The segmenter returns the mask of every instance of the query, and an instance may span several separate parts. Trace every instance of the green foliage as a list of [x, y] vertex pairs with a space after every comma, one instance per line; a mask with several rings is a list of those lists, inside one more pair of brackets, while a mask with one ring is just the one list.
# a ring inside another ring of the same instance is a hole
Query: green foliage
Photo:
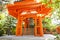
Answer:
[[[16, 19], [8, 15], [9, 16], [4, 15], [6, 14], [0, 13], [0, 35], [7, 34], [15, 34], [15, 30], [16, 26], [15, 28], [16, 20]], [[2, 30], [3, 30], [3, 31], [2, 32]], [[8, 30], [9, 30], [9, 31], [8, 32]]]
[[5, 26], [12, 27], [14, 27], [16, 23], [16, 19], [11, 16], [10, 17], [8, 14], [7, 19], [5, 23]]
[[56, 30], [56, 25], [54, 25], [50, 22], [52, 22], [52, 18], [51, 17], [47, 18], [49, 17], [46, 18], [42, 21], [44, 29], [45, 28], [47, 28], [48, 31], [52, 31], [55, 32]]
[[58, 0], [51, 0], [52, 3], [48, 3], [51, 1], [49, 0], [41, 0], [42, 3], [47, 4], [48, 4], [48, 7], [52, 7], [53, 9], [60, 8], [60, 1]]
[[0, 30], [0, 36], [3, 36], [4, 32], [3, 30]]
[[60, 40], [60, 35], [58, 33], [56, 36], [56, 40]]
[[57, 0], [52, 0], [52, 4], [53, 3], [57, 2]]
[[[12, 35], [10, 34], [15, 34], [15, 29], [16, 31], [15, 27], [16, 29], [16, 19], [11, 16], [7, 16], [6, 15], [7, 19], [4, 26], [5, 32], [5, 34]], [[9, 31], [8, 32], [8, 30], [9, 30]]]
[[47, 28], [49, 31], [51, 27], [51, 18], [45, 18], [42, 23], [43, 23], [43, 27]]
[[42, 3], [47, 3], [51, 0], [41, 0]]
[[6, 19], [6, 18], [5, 14], [0, 13], [0, 28], [2, 28], [5, 23]]
[[52, 23], [50, 29], [52, 32], [56, 32], [56, 25], [52, 25]]
[[6, 18], [5, 14], [1, 13], [0, 14], [0, 35], [1, 37], [4, 33], [3, 27], [5, 23], [6, 19]]

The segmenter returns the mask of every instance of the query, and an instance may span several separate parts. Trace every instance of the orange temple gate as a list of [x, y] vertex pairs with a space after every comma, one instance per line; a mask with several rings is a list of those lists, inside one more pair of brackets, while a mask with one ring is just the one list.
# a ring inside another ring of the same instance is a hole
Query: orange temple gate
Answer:
[[24, 26], [24, 32], [26, 32], [26, 28], [28, 23], [27, 21], [29, 21], [26, 19], [31, 18], [33, 18], [35, 26], [34, 29], [34, 35], [37, 36], [43, 36], [44, 33], [43, 32], [42, 19], [51, 12], [51, 8], [48, 8], [46, 7], [47, 5], [40, 3], [37, 2], [33, 0], [24, 0], [20, 2], [14, 2], [16, 3], [7, 5], [8, 10], [9, 14], [18, 19], [17, 25], [16, 28], [16, 36], [22, 36], [23, 35], [22, 30], [22, 25], [23, 19], [25, 23]]

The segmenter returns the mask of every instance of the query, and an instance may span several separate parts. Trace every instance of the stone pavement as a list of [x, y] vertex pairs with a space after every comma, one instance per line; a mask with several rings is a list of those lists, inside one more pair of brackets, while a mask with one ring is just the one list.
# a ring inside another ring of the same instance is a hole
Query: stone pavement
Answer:
[[42, 37], [36, 37], [32, 35], [29, 35], [21, 36], [9, 35], [8, 37], [8, 35], [0, 37], [0, 40], [55, 40], [56, 37], [50, 34], [46, 34]]

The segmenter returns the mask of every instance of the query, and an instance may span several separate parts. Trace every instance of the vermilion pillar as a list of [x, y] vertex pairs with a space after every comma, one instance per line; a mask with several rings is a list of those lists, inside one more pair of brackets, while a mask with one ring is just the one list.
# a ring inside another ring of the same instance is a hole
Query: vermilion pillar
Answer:
[[43, 36], [44, 33], [43, 32], [42, 20], [43, 19], [39, 16], [38, 18], [39, 24], [38, 26], [39, 30], [38, 32], [40, 33], [39, 36]]
[[35, 17], [34, 20], [35, 25], [34, 30], [34, 35], [37, 36], [37, 17]]
[[40, 16], [36, 18], [35, 18], [34, 22], [35, 22], [34, 34], [36, 36], [43, 36], [44, 35], [43, 31], [42, 20]]
[[18, 22], [16, 28], [16, 36], [22, 36], [22, 21], [23, 21], [21, 17], [18, 15]]

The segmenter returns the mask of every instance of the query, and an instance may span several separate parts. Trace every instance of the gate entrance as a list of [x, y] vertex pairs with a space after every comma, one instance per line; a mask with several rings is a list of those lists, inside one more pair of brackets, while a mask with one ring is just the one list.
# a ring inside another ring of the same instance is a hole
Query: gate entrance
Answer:
[[33, 18], [24, 19], [26, 20], [26, 27], [24, 27], [25, 23], [24, 20], [22, 25], [23, 26], [22, 29], [22, 34], [25, 35], [34, 35], [34, 22]]

